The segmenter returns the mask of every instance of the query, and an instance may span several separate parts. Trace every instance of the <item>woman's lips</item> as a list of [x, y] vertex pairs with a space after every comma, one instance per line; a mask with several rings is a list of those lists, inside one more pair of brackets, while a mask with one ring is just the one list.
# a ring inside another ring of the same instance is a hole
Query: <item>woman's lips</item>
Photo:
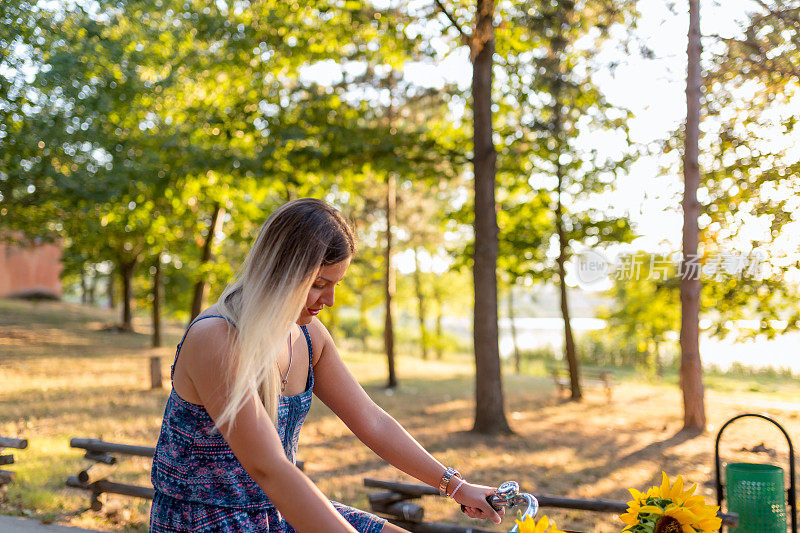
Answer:
[[315, 316], [320, 312], [322, 308], [315, 309], [307, 308], [308, 313], [313, 316]]

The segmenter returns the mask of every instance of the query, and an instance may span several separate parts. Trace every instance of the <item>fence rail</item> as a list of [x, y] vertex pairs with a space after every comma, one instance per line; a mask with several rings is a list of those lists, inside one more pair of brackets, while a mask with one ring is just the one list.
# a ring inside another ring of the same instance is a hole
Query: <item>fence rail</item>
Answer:
[[115, 482], [108, 479], [117, 469], [118, 458], [111, 454], [145, 457], [154, 457], [155, 447], [121, 444], [94, 439], [80, 438], [72, 438], [70, 442], [70, 447], [85, 450], [84, 459], [90, 462], [75, 476], [69, 476], [65, 482], [66, 486], [83, 490], [91, 493], [90, 508], [95, 511], [101, 510], [104, 504], [103, 500], [105, 494], [114, 494], [149, 499], [153, 500], [154, 490], [151, 486], [142, 486]]
[[[27, 448], [28, 444], [27, 439], [10, 438], [6, 437], [0, 437], [0, 452], [5, 448], [19, 449], [20, 450]], [[16, 474], [12, 471], [4, 470], [0, 470], [0, 487], [10, 483], [14, 480]], [[0, 466], [10, 465], [15, 463], [15, 458], [13, 454], [2, 454], [0, 457]]]
[[[103, 499], [104, 494], [114, 494], [153, 500], [154, 490], [152, 486], [141, 486], [116, 482], [108, 479], [117, 469], [118, 461], [117, 455], [121, 455], [145, 457], [154, 457], [155, 447], [122, 444], [87, 438], [71, 438], [70, 447], [85, 450], [84, 459], [90, 462], [77, 475], [69, 476], [65, 482], [66, 486], [86, 491], [91, 494], [90, 509], [97, 511], [101, 510], [104, 504]], [[303, 461], [296, 461], [297, 467], [302, 470], [304, 466]]]
[[70, 446], [74, 448], [84, 449], [88, 452], [92, 452], [100, 454], [107, 454], [116, 453], [128, 455], [147, 457], [153, 457], [155, 452], [155, 448], [147, 446], [130, 445], [108, 442], [96, 439], [76, 438], [70, 439]]
[[391, 522], [413, 533], [493, 533], [488, 530], [434, 522], [424, 522], [424, 510], [422, 506], [409, 500], [416, 500], [424, 496], [439, 496], [438, 490], [428, 486], [379, 480], [370, 478], [364, 478], [363, 482], [366, 487], [384, 489], [385, 491], [367, 495], [371, 511], [383, 515]]
[[[608, 499], [591, 499], [571, 498], [542, 494], [535, 494], [540, 506], [545, 507], [615, 513], [624, 513], [627, 509], [627, 503], [620, 501]], [[426, 495], [439, 495], [438, 489], [425, 485], [396, 482], [369, 478], [364, 478], [364, 485], [368, 487], [383, 489], [390, 492], [380, 494], [379, 502], [391, 501], [393, 495], [400, 501], [417, 498]], [[736, 513], [717, 513], [724, 525], [733, 526], [737, 525], [739, 519]], [[440, 531], [465, 532], [467, 528], [447, 530], [415, 529], [410, 530], [419, 532], [428, 531], [432, 533]], [[386, 512], [379, 506], [373, 506], [373, 510], [392, 516], [397, 520], [399, 525], [403, 517]], [[477, 532], [482, 530], [472, 529], [471, 531]]]
[[28, 444], [28, 440], [24, 439], [0, 437], [0, 448], [6, 448], [23, 449], [27, 448]]

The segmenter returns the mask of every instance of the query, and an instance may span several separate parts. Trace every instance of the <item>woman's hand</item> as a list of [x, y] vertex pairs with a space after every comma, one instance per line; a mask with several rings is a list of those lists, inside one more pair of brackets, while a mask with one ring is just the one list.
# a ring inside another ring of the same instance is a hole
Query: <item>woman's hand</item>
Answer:
[[495, 511], [487, 501], [485, 497], [495, 494], [496, 488], [464, 482], [454, 496], [455, 501], [465, 507], [464, 512], [472, 518], [477, 518], [490, 520], [496, 523], [500, 523], [501, 517], [506, 511], [502, 507], [500, 511]]

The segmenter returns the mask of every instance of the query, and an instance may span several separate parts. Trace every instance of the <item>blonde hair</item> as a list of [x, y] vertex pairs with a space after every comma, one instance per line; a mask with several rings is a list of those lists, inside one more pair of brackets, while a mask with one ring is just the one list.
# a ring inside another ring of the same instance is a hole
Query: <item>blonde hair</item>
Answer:
[[233, 421], [255, 389], [258, 393], [271, 419], [276, 422], [280, 377], [276, 360], [305, 303], [308, 293], [320, 266], [338, 263], [353, 256], [356, 250], [355, 238], [351, 229], [340, 213], [327, 203], [315, 199], [305, 198], [288, 202], [273, 212], [263, 225], [236, 277], [226, 288], [217, 303], [220, 313], [230, 319], [236, 326], [232, 357], [227, 365], [227, 375], [229, 395], [225, 400], [225, 406], [215, 425], [219, 428]]

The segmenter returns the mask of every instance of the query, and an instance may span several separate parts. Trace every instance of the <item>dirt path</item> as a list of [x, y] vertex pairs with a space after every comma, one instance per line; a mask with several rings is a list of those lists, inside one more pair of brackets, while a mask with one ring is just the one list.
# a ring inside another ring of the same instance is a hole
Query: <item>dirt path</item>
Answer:
[[91, 533], [97, 530], [80, 529], [78, 528], [59, 526], [50, 524], [42, 524], [39, 520], [34, 520], [0, 515], [0, 530], [4, 533], [87, 533]]
[[[800, 380], [779, 376], [734, 377], [707, 375], [708, 430], [701, 435], [682, 433], [682, 396], [675, 380], [650, 381], [636, 374], [619, 380], [610, 403], [601, 391], [589, 391], [581, 404], [558, 399], [543, 365], [522, 376], [509, 371], [504, 377], [508, 417], [515, 434], [486, 437], [469, 432], [474, 419], [473, 359], [452, 354], [440, 361], [401, 356], [397, 359], [401, 386], [389, 396], [385, 389], [385, 366], [381, 354], [342, 349], [349, 368], [375, 400], [443, 463], [455, 465], [472, 481], [494, 486], [513, 479], [529, 492], [577, 498], [604, 498], [627, 502], [629, 486], [642, 491], [661, 481], [661, 471], [699, 485], [696, 492], [715, 502], [714, 445], [718, 429], [734, 415], [760, 410], [780, 421], [796, 443], [800, 441]], [[29, 438], [30, 447], [15, 454], [17, 479], [0, 499], [3, 510], [24, 510], [94, 530], [146, 533], [148, 525], [150, 501], [121, 497], [118, 505], [98, 512], [86, 511], [87, 494], [64, 486], [64, 479], [82, 469], [82, 454], [68, 445], [71, 437], [92, 437], [130, 444], [153, 445], [157, 440], [168, 389], [149, 390], [149, 357], [159, 355], [167, 377], [175, 348], [150, 349], [147, 334], [114, 334], [104, 328], [114, 318], [66, 304], [31, 305], [0, 300], [0, 435]], [[416, 481], [389, 466], [353, 436], [344, 424], [322, 403], [316, 400], [301, 435], [300, 456], [305, 462], [307, 473], [330, 498], [364, 509], [370, 508], [364, 477], [410, 482]], [[720, 450], [722, 461], [773, 463], [787, 470], [788, 452], [784, 435], [763, 420], [745, 419], [726, 431]], [[593, 533], [619, 533], [623, 523], [613, 514], [547, 508], [542, 510], [562, 528]], [[510, 529], [508, 518], [500, 528], [466, 519], [452, 501], [433, 497], [423, 500], [426, 521], [450, 523], [502, 532]], [[121, 461], [113, 481], [145, 486], [150, 483], [150, 459], [131, 457]], [[0, 532], [53, 531], [52, 526], [7, 517], [0, 519]], [[169, 346], [179, 340], [181, 327], [171, 328]], [[11, 529], [8, 520], [34, 529]]]
[[[800, 403], [796, 402], [789, 402], [768, 400], [750, 399], [747, 404], [753, 409], [768, 410], [775, 410], [789, 412], [800, 412]], [[709, 400], [718, 403], [730, 405], [738, 405], [742, 403], [742, 399], [738, 397], [714, 394], [709, 394]]]

